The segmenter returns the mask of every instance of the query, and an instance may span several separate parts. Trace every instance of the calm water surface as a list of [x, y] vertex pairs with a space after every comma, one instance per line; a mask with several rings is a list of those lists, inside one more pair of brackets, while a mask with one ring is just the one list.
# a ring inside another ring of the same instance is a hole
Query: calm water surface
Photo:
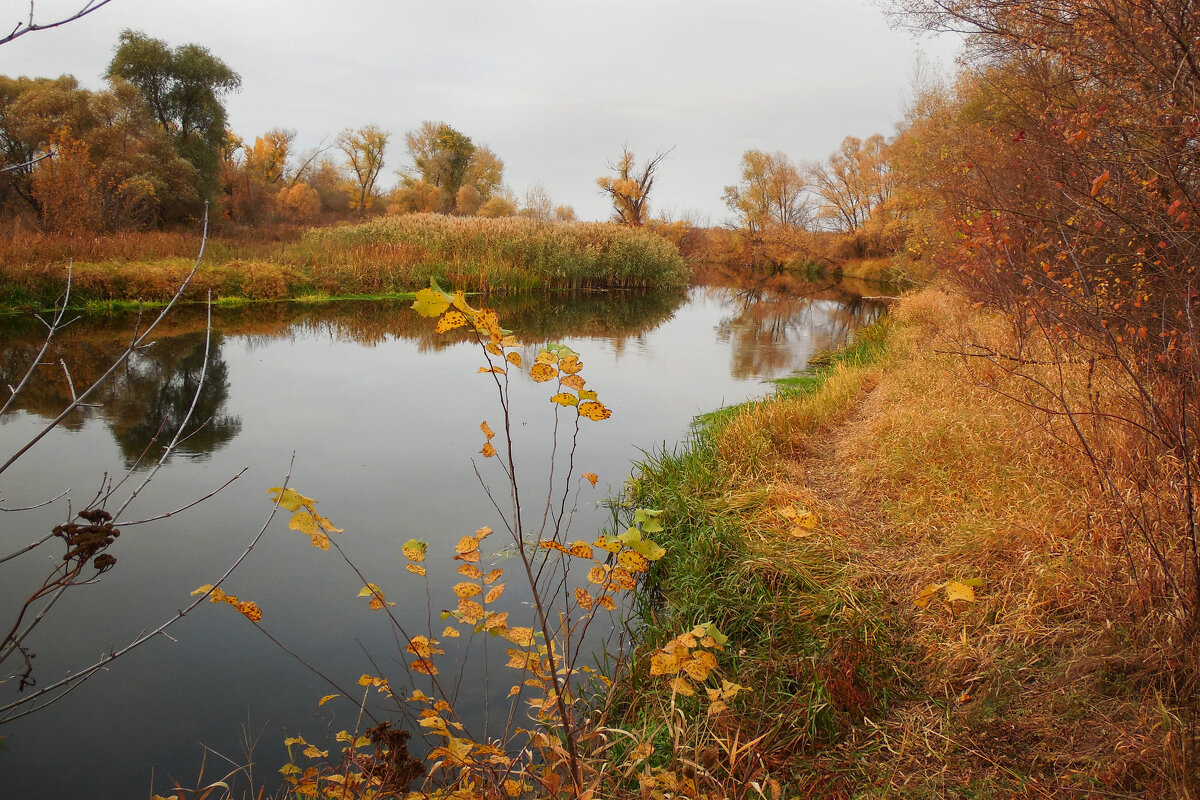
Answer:
[[[266, 492], [291, 472], [290, 485], [320, 501], [320, 511], [345, 531], [338, 540], [370, 579], [383, 587], [402, 621], [421, 632], [430, 612], [455, 604], [447, 589], [431, 593], [405, 571], [399, 545], [411, 537], [429, 541], [434, 586], [450, 585], [452, 543], [482, 525], [501, 527], [473, 472], [472, 455], [490, 484], [500, 486], [494, 463], [479, 458], [481, 420], [499, 429], [500, 413], [477, 348], [464, 340], [438, 336], [402, 303], [341, 303], [321, 305], [278, 304], [217, 312], [209, 372], [195, 417], [203, 422], [123, 516], [124, 521], [157, 516], [192, 503], [246, 468], [234, 484], [187, 512], [143, 525], [129, 525], [110, 551], [119, 562], [100, 582], [68, 592], [30, 641], [37, 680], [44, 686], [152, 629], [188, 602], [191, 589], [215, 581], [246, 548], [271, 511]], [[169, 630], [44, 711], [0, 727], [0, 784], [11, 797], [145, 798], [168, 789], [173, 778], [194, 787], [202, 761], [210, 782], [232, 769], [222, 756], [244, 764], [247, 740], [254, 744], [255, 779], [272, 785], [284, 758], [283, 737], [301, 732], [313, 742], [354, 724], [354, 709], [316, 701], [335, 690], [278, 648], [231, 608], [205, 604]], [[596, 294], [502, 299], [492, 304], [523, 341], [528, 362], [546, 341], [565, 342], [581, 354], [585, 376], [614, 414], [609, 421], [582, 427], [576, 469], [598, 473], [600, 484], [582, 493], [571, 531], [591, 538], [609, 518], [600, 501], [618, 492], [643, 453], [684, 442], [693, 416], [768, 391], [764, 381], [803, 369], [812, 353], [835, 346], [883, 310], [853, 286], [798, 284], [769, 275], [694, 287], [685, 295]], [[34, 540], [89, 501], [106, 481], [120, 480], [163, 428], [173, 431], [193, 396], [204, 352], [203, 313], [185, 308], [163, 327], [155, 344], [106, 386], [98, 405], [69, 420], [0, 477], [0, 507], [26, 507], [67, 492], [65, 498], [37, 511], [0, 514], [0, 556]], [[392, 632], [356, 595], [362, 583], [335, 554], [316, 550], [279, 517], [224, 588], [259, 604], [265, 628], [348, 688], [366, 671], [402, 681]], [[56, 415], [69, 393], [60, 358], [78, 387], [100, 372], [128, 339], [132, 317], [83, 318], [65, 332], [16, 409], [0, 419], [0, 452], [9, 454]], [[545, 483], [553, 412], [544, 389], [521, 374], [514, 378], [514, 424], [521, 480], [531, 488]], [[19, 604], [37, 585], [59, 555], [39, 551], [0, 565], [0, 619], [6, 631]], [[0, 379], [13, 384], [40, 346], [40, 325], [30, 320], [0, 321]], [[458, 710], [483, 715], [474, 692], [485, 668], [469, 664]], [[17, 680], [0, 681], [0, 706], [17, 697]], [[504, 601], [516, 618], [522, 597], [513, 580]], [[137, 468], [118, 499], [145, 477]]]

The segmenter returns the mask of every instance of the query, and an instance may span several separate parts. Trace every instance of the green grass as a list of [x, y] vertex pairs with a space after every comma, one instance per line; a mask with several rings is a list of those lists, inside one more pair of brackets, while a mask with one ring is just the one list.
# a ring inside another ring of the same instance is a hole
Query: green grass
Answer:
[[[834, 741], [842, 731], [889, 704], [910, 680], [905, 667], [912, 659], [898, 633], [903, 629], [880, 597], [852, 593], [844, 584], [847, 554], [833, 537], [792, 540], [786, 532], [764, 533], [780, 527], [779, 498], [774, 496], [780, 454], [741, 446], [744, 417], [774, 406], [804, 406], [813, 431], [847, 403], [848, 372], [877, 360], [886, 349], [886, 325], [862, 332], [849, 346], [826, 357], [814, 372], [783, 381], [773, 397], [707, 415], [697, 424], [687, 445], [677, 451], [648, 454], [629, 484], [624, 506], [662, 508], [666, 531], [657, 537], [668, 554], [653, 566], [639, 612], [641, 645], [628, 672], [628, 709], [655, 705], [645, 697], [661, 691], [660, 679], [649, 678], [645, 662], [653, 650], [696, 624], [713, 621], [730, 639], [721, 665], [724, 676], [755, 689], [741, 708], [748, 735], [766, 734], [763, 749], [798, 753]], [[676, 698], [678, 708], [703, 715], [704, 700]]]

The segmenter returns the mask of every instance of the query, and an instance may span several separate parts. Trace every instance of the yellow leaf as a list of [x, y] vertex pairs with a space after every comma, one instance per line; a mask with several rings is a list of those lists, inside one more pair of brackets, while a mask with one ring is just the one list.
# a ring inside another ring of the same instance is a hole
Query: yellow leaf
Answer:
[[313, 515], [307, 511], [297, 511], [291, 518], [289, 522], [289, 529], [294, 530], [311, 536], [319, 530], [317, 522]]
[[402, 550], [406, 558], [413, 562], [422, 562], [425, 558], [427, 547], [427, 543], [417, 540], [414, 538], [409, 540], [402, 546]]
[[488, 342], [485, 346], [486, 351], [496, 356], [503, 356], [503, 350], [500, 344], [492, 342]]
[[488, 333], [493, 343], [497, 343], [501, 341], [502, 335], [499, 325], [498, 316], [495, 311], [487, 309], [481, 309], [475, 317], [475, 321], [477, 329], [483, 332]]
[[411, 663], [410, 668], [415, 672], [430, 675], [438, 675], [438, 668], [428, 659], [424, 658], [420, 658]]
[[461, 634], [457, 629], [452, 626], [447, 626], [442, 633], [443, 638], [459, 638]]
[[327, 695], [321, 698], [318, 704], [319, 707], [322, 706], [329, 701], [340, 696], [339, 694], [330, 694], [332, 695]]
[[426, 570], [424, 566], [417, 564], [407, 564], [406, 569], [412, 573], [421, 576], [426, 576]]
[[795, 526], [805, 529], [812, 530], [816, 528], [818, 524], [818, 519], [814, 512], [808, 511], [804, 511], [796, 516], [794, 519]]
[[598, 399], [598, 395], [595, 391], [587, 390], [580, 390], [579, 393], [580, 400], [590, 400], [594, 401]]
[[463, 621], [469, 624], [475, 624], [484, 618], [486, 612], [481, 604], [469, 599], [464, 598], [459, 600], [458, 606], [458, 610], [462, 617]]
[[522, 364], [522, 359], [519, 353], [512, 352], [506, 356], [506, 360], [514, 366], [520, 368]]
[[551, 398], [551, 402], [564, 406], [575, 406], [578, 404], [578, 400], [575, 395], [567, 392], [554, 394]]
[[575, 375], [568, 375], [561, 378], [560, 383], [565, 387], [579, 391], [583, 391], [586, 382], [581, 376]]
[[237, 610], [253, 622], [258, 623], [262, 618], [262, 612], [253, 601], [242, 601], [236, 605]]
[[695, 692], [690, 683], [682, 676], [678, 676], [672, 683], [672, 690], [680, 695], [693, 696]]
[[485, 420], [479, 426], [481, 431], [489, 441], [496, 435]]
[[489, 458], [496, 456], [497, 452], [493, 445], [488, 441], [484, 446], [480, 451], [480, 452], [484, 457]]
[[595, 584], [601, 584], [607, 581], [608, 570], [603, 565], [598, 565], [591, 568], [587, 576], [588, 581]]
[[707, 715], [712, 716], [716, 715], [728, 709], [728, 706], [725, 702], [718, 700], [712, 702], [707, 710]]
[[622, 545], [619, 541], [602, 536], [593, 542], [593, 546], [607, 551], [611, 553], [617, 553], [622, 549]]
[[1095, 197], [1103, 187], [1112, 178], [1110, 170], [1106, 170], [1092, 181], [1090, 196]]
[[319, 750], [315, 745], [308, 745], [303, 752], [304, 755], [309, 758], [322, 758], [328, 756], [328, 751]]
[[610, 595], [603, 595], [596, 600], [596, 603], [603, 608], [610, 611], [615, 611], [617, 607]]
[[481, 367], [478, 369], [478, 373], [485, 373], [506, 374], [506, 370], [502, 368], [497, 366], [489, 367]]
[[697, 681], [701, 681], [706, 680], [710, 673], [717, 668], [717, 662], [716, 658], [712, 653], [702, 650], [698, 650], [692, 654], [692, 658], [684, 666], [685, 671]]
[[497, 632], [503, 631], [507, 626], [508, 612], [502, 612], [498, 613], [492, 612], [488, 612], [488, 616], [484, 619], [483, 629], [488, 631], [497, 630]]
[[962, 601], [967, 602], [975, 602], [976, 596], [973, 588], [965, 583], [954, 581], [948, 581], [944, 587], [945, 595], [948, 602]]
[[645, 557], [634, 551], [627, 550], [620, 553], [617, 558], [618, 564], [631, 572], [642, 573], [648, 572], [649, 568], [649, 563]]
[[198, 588], [190, 593], [191, 596], [201, 595], [213, 590], [214, 586], [210, 584], [206, 584]]
[[533, 644], [534, 636], [532, 628], [526, 627], [513, 627], [507, 629], [502, 635], [507, 639], [515, 644], [522, 646], [529, 646]]
[[458, 554], [465, 554], [477, 549], [480, 543], [478, 538], [470, 536], [462, 536], [454, 549]]
[[440, 318], [435, 326], [435, 333], [440, 334], [462, 326], [466, 324], [467, 320], [466, 316], [460, 312], [455, 310], [448, 311]]
[[483, 573], [481, 569], [473, 564], [465, 563], [458, 567], [457, 572], [466, 577], [477, 580], [483, 577]]
[[611, 417], [611, 410], [596, 401], [587, 401], [579, 404], [578, 409], [579, 414], [594, 421], [601, 421]]
[[598, 480], [598, 475], [594, 473], [589, 472], [585, 472], [581, 474], [583, 478], [589, 481], [589, 482], [594, 488], [597, 484]]
[[581, 587], [576, 587], [574, 590], [576, 600], [580, 607], [586, 610], [591, 610], [594, 604], [594, 600], [590, 594], [584, 589]]
[[570, 555], [578, 558], [593, 559], [593, 551], [592, 547], [582, 540], [575, 540], [571, 545], [568, 551]]
[[437, 641], [422, 635], [418, 635], [412, 637], [408, 644], [406, 645], [405, 650], [411, 654], [426, 658], [436, 653], [441, 653], [442, 651], [436, 648]]
[[476, 530], [475, 535], [476, 539], [481, 540], [485, 538], [493, 532], [492, 528], [484, 526]]
[[268, 492], [272, 499], [277, 501], [279, 506], [288, 511], [296, 512], [303, 506], [313, 504], [315, 501], [311, 498], [306, 497], [292, 489], [285, 489], [282, 487], [274, 487], [268, 490]]
[[431, 287], [419, 290], [416, 295], [412, 308], [424, 317], [438, 317], [449, 308], [450, 302], [444, 294]]
[[548, 350], [543, 349], [537, 356], [535, 360], [535, 364], [539, 365], [543, 364], [548, 365], [552, 365], [558, 363], [558, 356]]
[[582, 370], [583, 366], [576, 355], [571, 355], [559, 361], [558, 365], [560, 370], [565, 374], [570, 375], [576, 374]]
[[549, 381], [558, 376], [558, 371], [553, 367], [546, 363], [539, 362], [532, 367], [529, 372], [530, 377], [536, 382], [544, 382]]
[[614, 585], [618, 589], [626, 591], [630, 591], [636, 588], [636, 580], [630, 572], [621, 566], [617, 566], [612, 569], [610, 573], [612, 584], [605, 585]]
[[500, 341], [499, 344], [505, 347], [516, 347], [520, 346], [520, 341], [513, 335], [509, 334], [504, 336]]
[[923, 609], [927, 607], [933, 598], [942, 588], [944, 584], [931, 584], [922, 589], [913, 602], [916, 606]]
[[462, 311], [473, 315], [478, 312], [465, 301], [465, 292], [462, 290], [455, 291], [451, 300], [451, 304], [456, 308]]
[[485, 585], [489, 585], [495, 582], [500, 577], [504, 574], [504, 569], [494, 569], [485, 576], [483, 581]]
[[483, 603], [487, 604], [491, 603], [502, 595], [505, 589], [505, 584], [498, 584], [486, 593]]
[[481, 558], [480, 550], [476, 549], [465, 553], [456, 554], [453, 558], [456, 560], [472, 563], [480, 562]]
[[462, 582], [454, 585], [453, 590], [459, 598], [468, 598], [476, 596], [482, 592], [481, 588], [478, 584]]

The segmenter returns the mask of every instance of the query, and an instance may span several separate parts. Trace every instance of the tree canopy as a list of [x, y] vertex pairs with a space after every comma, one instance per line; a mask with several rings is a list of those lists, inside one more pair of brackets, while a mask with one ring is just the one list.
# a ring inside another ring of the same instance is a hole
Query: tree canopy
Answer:
[[125, 81], [139, 90], [160, 126], [173, 138], [177, 151], [199, 171], [204, 194], [211, 195], [217, 186], [221, 148], [225, 140], [226, 116], [223, 98], [229, 92], [239, 90], [241, 83], [240, 76], [206, 48], [196, 44], [187, 44], [174, 47], [140, 32], [126, 29], [120, 36], [108, 73], [108, 77]]

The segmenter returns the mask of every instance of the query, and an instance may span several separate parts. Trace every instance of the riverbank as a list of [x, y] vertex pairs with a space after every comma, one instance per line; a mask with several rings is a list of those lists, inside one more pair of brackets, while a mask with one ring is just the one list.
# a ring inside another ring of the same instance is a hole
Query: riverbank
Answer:
[[[678, 288], [686, 286], [691, 274], [674, 244], [649, 232], [606, 223], [556, 223], [514, 218], [488, 219], [424, 214], [381, 218], [357, 225], [319, 228], [278, 238], [213, 237], [183, 299], [202, 300], [210, 294], [223, 302], [305, 298], [398, 297], [428, 285], [431, 278], [454, 288], [495, 292], [592, 288]], [[71, 305], [82, 308], [113, 307], [125, 303], [163, 303], [171, 297], [192, 269], [201, 237], [159, 233], [72, 237], [30, 233], [17, 235], [0, 245], [0, 309], [43, 309], [52, 306], [63, 294], [70, 269]]]
[[[982, 361], [959, 356], [962, 342], [1002, 346], [1009, 328], [953, 295], [927, 289], [900, 302], [886, 328], [877, 328], [776, 399], [712, 417], [685, 452], [650, 458], [629, 490], [633, 505], [664, 509], [667, 554], [648, 589], [659, 601], [645, 609], [644, 641], [629, 672], [620, 726], [655, 746], [644, 775], [695, 782], [699, 795], [776, 797], [781, 785], [789, 797], [1002, 797], [1189, 796], [1186, 735], [1193, 652], [1142, 560], [1143, 554], [1074, 445], [1022, 399], [1021, 385]], [[709, 700], [672, 694], [669, 682], [650, 677], [650, 654], [693, 626], [710, 620], [729, 636], [720, 676], [745, 688], [727, 710], [712, 715]]]

